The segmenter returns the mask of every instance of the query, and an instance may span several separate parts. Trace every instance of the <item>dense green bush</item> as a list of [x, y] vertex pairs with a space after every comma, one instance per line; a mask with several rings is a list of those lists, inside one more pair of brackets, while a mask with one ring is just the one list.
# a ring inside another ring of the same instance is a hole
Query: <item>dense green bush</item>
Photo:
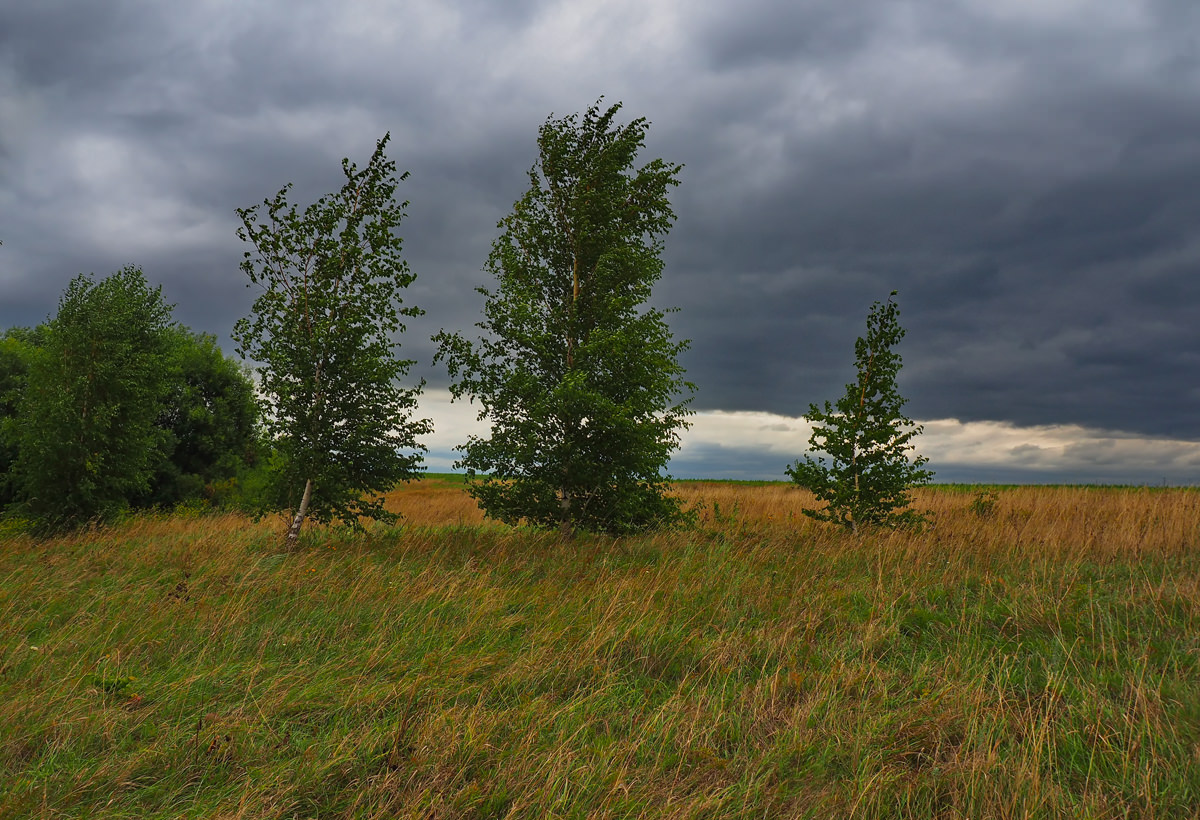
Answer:
[[[195, 334], [171, 320], [171, 306], [163, 302], [160, 288], [150, 288], [139, 268], [130, 267], [98, 281], [89, 276], [76, 276], [64, 293], [55, 318], [35, 328], [9, 328], [0, 338], [0, 506], [45, 532], [112, 518], [131, 508], [170, 507], [191, 501], [240, 507], [254, 506], [238, 483], [261, 461], [263, 445], [258, 430], [259, 413], [253, 383], [238, 363], [224, 356], [211, 335]], [[220, 482], [228, 483], [219, 494], [213, 487]]]

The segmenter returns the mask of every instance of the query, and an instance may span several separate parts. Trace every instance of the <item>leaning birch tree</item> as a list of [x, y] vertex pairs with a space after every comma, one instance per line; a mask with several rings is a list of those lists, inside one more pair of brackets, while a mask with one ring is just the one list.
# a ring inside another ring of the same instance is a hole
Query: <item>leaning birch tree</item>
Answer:
[[415, 278], [401, 257], [402, 240], [395, 232], [408, 203], [396, 203], [394, 192], [407, 173], [397, 176], [395, 163], [384, 156], [389, 134], [380, 140], [365, 169], [343, 159], [344, 186], [336, 193], [321, 198], [301, 212], [286, 200], [290, 184], [259, 205], [236, 211], [243, 222], [237, 235], [255, 248], [245, 252], [241, 268], [260, 291], [249, 316], [237, 322], [233, 334], [239, 354], [259, 363], [260, 389], [267, 403], [263, 426], [274, 451], [272, 508], [292, 512], [286, 545], [294, 548], [306, 517], [325, 523], [336, 520], [357, 528], [360, 516], [391, 522], [396, 516], [384, 510], [382, 494], [399, 482], [418, 476], [425, 448], [416, 439], [431, 429], [430, 422], [412, 418], [422, 383], [406, 388], [399, 383], [414, 361], [397, 358], [393, 335], [404, 331], [403, 317], [421, 316], [422, 310], [402, 302], [401, 293]]

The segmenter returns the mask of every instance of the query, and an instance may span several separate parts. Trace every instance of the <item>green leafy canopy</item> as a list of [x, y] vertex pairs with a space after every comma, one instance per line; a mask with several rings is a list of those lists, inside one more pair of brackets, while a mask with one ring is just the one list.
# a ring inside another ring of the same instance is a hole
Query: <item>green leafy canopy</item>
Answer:
[[855, 343], [857, 381], [846, 386], [846, 394], [833, 406], [826, 400], [823, 410], [813, 403], [804, 417], [814, 425], [809, 441], [810, 450], [828, 455], [828, 460], [807, 455], [785, 470], [798, 485], [810, 489], [826, 506], [822, 509], [804, 509], [806, 515], [854, 529], [861, 525], [897, 526], [903, 524], [920, 524], [927, 516], [908, 508], [911, 503], [909, 488], [928, 483], [934, 473], [921, 468], [929, 461], [920, 455], [910, 459], [908, 453], [915, 449], [912, 440], [923, 430], [902, 413], [906, 401], [899, 394], [895, 380], [903, 362], [894, 348], [906, 333], [898, 321], [899, 306], [889, 297], [886, 303], [874, 302], [867, 319], [867, 334]]
[[[422, 385], [406, 388], [398, 383], [414, 362], [396, 357], [393, 336], [405, 330], [402, 318], [422, 315], [420, 308], [403, 304], [402, 291], [416, 279], [401, 256], [402, 239], [394, 233], [408, 203], [397, 203], [393, 197], [399, 181], [407, 179], [384, 154], [390, 134], [379, 141], [367, 166], [361, 170], [347, 159], [341, 163], [346, 182], [338, 192], [321, 198], [301, 212], [286, 200], [290, 184], [259, 206], [237, 210], [242, 222], [237, 236], [253, 245], [256, 253], [246, 252], [241, 268], [260, 291], [249, 316], [236, 323], [233, 335], [241, 355], [259, 362], [260, 389], [269, 406], [263, 426], [275, 449], [276, 507], [300, 511], [296, 532], [306, 511], [321, 523], [336, 519], [357, 527], [359, 515], [392, 521], [379, 496], [399, 481], [417, 477], [424, 448], [416, 439], [431, 429], [430, 422], [411, 417]], [[311, 492], [311, 509], [305, 510], [306, 486]]]
[[622, 533], [645, 529], [674, 520], [679, 514], [678, 502], [666, 494], [665, 466], [690, 412], [677, 394], [693, 391], [676, 359], [688, 342], [674, 340], [661, 310], [645, 306], [662, 271], [662, 240], [676, 217], [666, 196], [682, 167], [656, 159], [635, 168], [649, 124], [643, 117], [621, 126], [614, 123], [620, 103], [601, 111], [598, 102], [583, 114], [547, 120], [538, 131], [539, 157], [529, 173], [529, 189], [503, 220], [484, 269], [496, 277], [495, 290], [479, 289], [485, 300], [482, 338], [474, 341], [444, 331], [434, 337], [451, 376], [453, 397], [468, 396], [480, 405], [480, 418], [491, 420], [490, 437], [470, 437], [458, 466], [488, 475], [471, 483], [471, 491], [490, 516], [504, 521]]
[[244, 367], [221, 351], [214, 336], [177, 326], [171, 329], [169, 351], [169, 385], [156, 422], [165, 434], [148, 495], [134, 500], [142, 506], [171, 506], [192, 499], [212, 496], [216, 484], [233, 478], [256, 462], [260, 450], [259, 409], [253, 381]]
[[42, 529], [60, 529], [109, 518], [127, 507], [130, 498], [147, 492], [164, 433], [156, 423], [168, 386], [171, 307], [162, 301], [161, 287], [150, 289], [140, 268], [127, 267], [97, 282], [83, 274], [72, 280], [61, 299], [56, 317], [43, 330], [40, 346], [29, 348], [24, 388], [17, 408], [16, 459], [13, 469], [16, 494]]

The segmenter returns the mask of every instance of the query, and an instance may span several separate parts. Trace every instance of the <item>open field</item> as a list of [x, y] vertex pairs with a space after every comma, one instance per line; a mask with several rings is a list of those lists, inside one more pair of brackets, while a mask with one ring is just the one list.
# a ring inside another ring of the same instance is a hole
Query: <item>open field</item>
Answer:
[[140, 518], [107, 530], [41, 542], [20, 535], [0, 539], [0, 817], [428, 818], [577, 817], [1200, 817], [1200, 491], [1014, 488], [987, 497], [958, 489], [924, 489], [918, 503], [937, 514], [932, 530], [851, 535], [808, 520], [798, 512], [812, 497], [787, 486], [682, 482], [677, 489], [698, 512], [695, 528], [639, 538], [571, 540], [488, 524], [455, 481], [432, 479], [399, 489], [388, 500], [409, 522], [358, 536], [335, 530], [310, 531], [295, 554], [281, 554], [279, 521], [254, 523], [237, 516]]

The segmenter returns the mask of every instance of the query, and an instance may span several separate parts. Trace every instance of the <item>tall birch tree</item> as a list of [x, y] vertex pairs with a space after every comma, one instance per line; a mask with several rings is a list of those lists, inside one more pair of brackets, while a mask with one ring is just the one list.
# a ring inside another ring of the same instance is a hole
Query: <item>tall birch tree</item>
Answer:
[[667, 493], [666, 463], [688, 421], [687, 398], [692, 389], [676, 359], [687, 343], [673, 339], [662, 310], [645, 305], [663, 271], [662, 242], [675, 217], [667, 196], [682, 166], [655, 159], [637, 168], [635, 163], [650, 124], [643, 118], [617, 125], [618, 104], [601, 111], [598, 103], [583, 114], [547, 120], [538, 134], [539, 157], [529, 173], [529, 189], [502, 221], [485, 269], [496, 277], [495, 290], [478, 289], [486, 299], [479, 340], [444, 332], [435, 337], [452, 379], [452, 396], [472, 398], [491, 425], [490, 437], [470, 437], [458, 465], [480, 474], [469, 488], [491, 518], [540, 526], [622, 533], [642, 530], [670, 522], [679, 515], [679, 503]]

